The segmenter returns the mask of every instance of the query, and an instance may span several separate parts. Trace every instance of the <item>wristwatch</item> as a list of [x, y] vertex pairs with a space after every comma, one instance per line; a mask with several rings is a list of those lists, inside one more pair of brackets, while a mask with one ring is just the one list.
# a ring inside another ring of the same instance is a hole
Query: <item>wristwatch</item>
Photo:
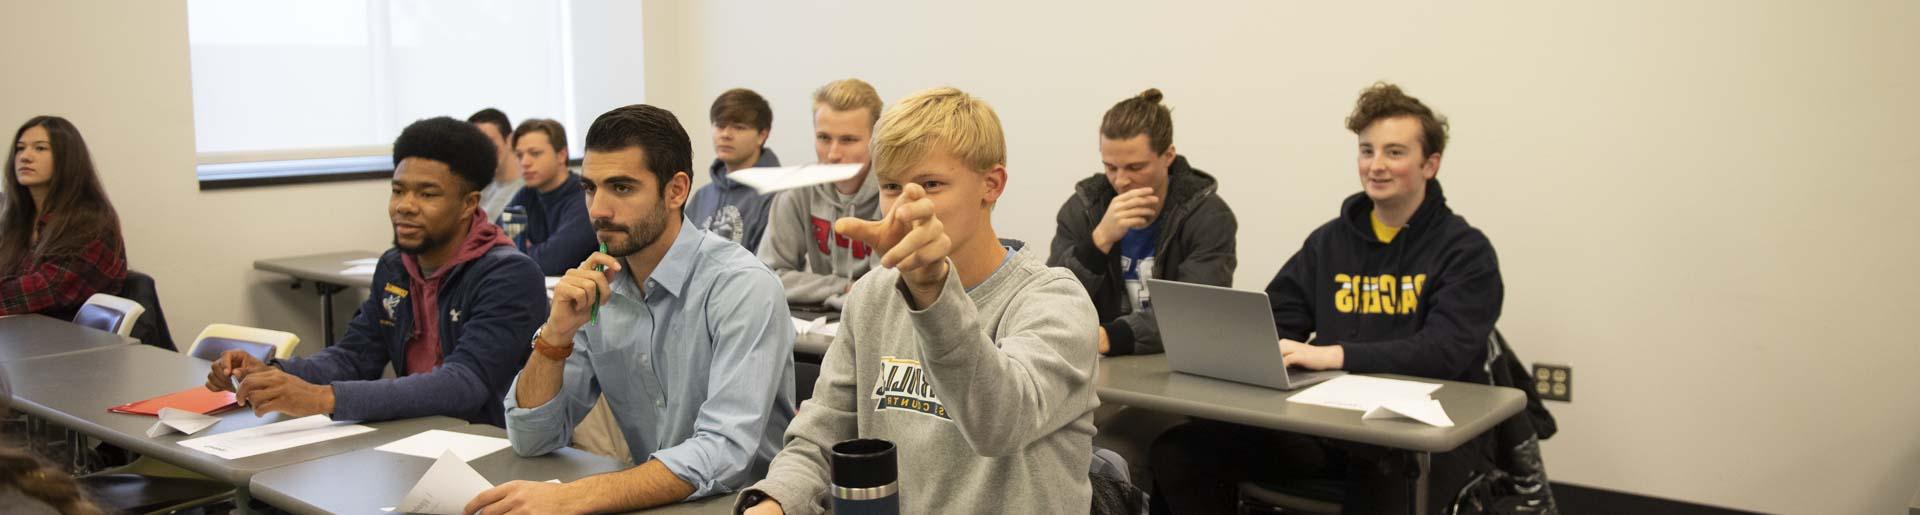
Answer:
[[537, 331], [532, 340], [532, 347], [534, 351], [556, 361], [564, 361], [570, 356], [573, 351], [572, 345], [568, 345], [563, 347], [549, 344], [543, 338], [547, 328], [544, 324]]

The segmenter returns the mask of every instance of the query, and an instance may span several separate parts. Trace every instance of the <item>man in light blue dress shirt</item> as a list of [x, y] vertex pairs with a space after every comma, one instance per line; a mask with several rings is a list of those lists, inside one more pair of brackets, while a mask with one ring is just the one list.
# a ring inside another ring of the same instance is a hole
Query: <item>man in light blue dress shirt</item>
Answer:
[[542, 455], [567, 445], [575, 427], [603, 393], [633, 455], [646, 458], [638, 467], [561, 484], [515, 481], [481, 493], [466, 506], [467, 513], [516, 513], [533, 509], [571, 513], [627, 511], [729, 493], [762, 477], [795, 413], [792, 341], [795, 336], [779, 279], [749, 252], [686, 221], [681, 212], [690, 190], [691, 144], [674, 115], [653, 106], [633, 105], [602, 114], [588, 130], [582, 180], [590, 218], [605, 249], [568, 273], [555, 288], [550, 317], [533, 340], [534, 350], [506, 397], [506, 426], [514, 451], [523, 456]]

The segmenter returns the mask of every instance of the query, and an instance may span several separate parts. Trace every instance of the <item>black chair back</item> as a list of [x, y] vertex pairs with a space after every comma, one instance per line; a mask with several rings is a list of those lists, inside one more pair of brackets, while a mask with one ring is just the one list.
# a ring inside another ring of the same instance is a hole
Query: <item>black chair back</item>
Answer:
[[172, 351], [177, 351], [166, 322], [158, 296], [156, 284], [152, 276], [129, 269], [119, 296], [138, 302], [146, 310], [136, 321], [131, 336], [145, 344]]

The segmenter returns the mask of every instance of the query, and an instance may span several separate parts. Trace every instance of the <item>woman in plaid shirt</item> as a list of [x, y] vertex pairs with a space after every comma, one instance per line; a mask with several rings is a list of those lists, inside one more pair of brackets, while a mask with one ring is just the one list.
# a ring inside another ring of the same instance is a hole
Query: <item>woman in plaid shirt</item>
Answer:
[[118, 293], [126, 273], [126, 257], [118, 219], [95, 172], [89, 152], [78, 130], [66, 119], [54, 116], [40, 116], [30, 119], [17, 130], [5, 171], [5, 210], [0, 219], [0, 315], [37, 313], [68, 320], [89, 297], [98, 292]]

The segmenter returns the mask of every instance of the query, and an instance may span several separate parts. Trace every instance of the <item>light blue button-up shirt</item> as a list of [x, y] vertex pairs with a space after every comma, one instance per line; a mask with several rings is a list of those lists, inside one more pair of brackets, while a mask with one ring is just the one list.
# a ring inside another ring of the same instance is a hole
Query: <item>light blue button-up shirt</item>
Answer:
[[654, 458], [696, 489], [689, 499], [732, 492], [764, 476], [796, 411], [792, 341], [795, 335], [780, 281], [761, 261], [738, 245], [683, 221], [677, 238], [641, 289], [624, 269], [611, 277], [611, 300], [600, 308], [599, 319], [574, 334], [574, 351], [565, 364], [560, 394], [542, 406], [518, 407], [514, 391], [506, 394], [506, 428], [515, 452], [527, 456], [544, 454], [567, 445], [576, 426], [603, 393], [635, 459]]

